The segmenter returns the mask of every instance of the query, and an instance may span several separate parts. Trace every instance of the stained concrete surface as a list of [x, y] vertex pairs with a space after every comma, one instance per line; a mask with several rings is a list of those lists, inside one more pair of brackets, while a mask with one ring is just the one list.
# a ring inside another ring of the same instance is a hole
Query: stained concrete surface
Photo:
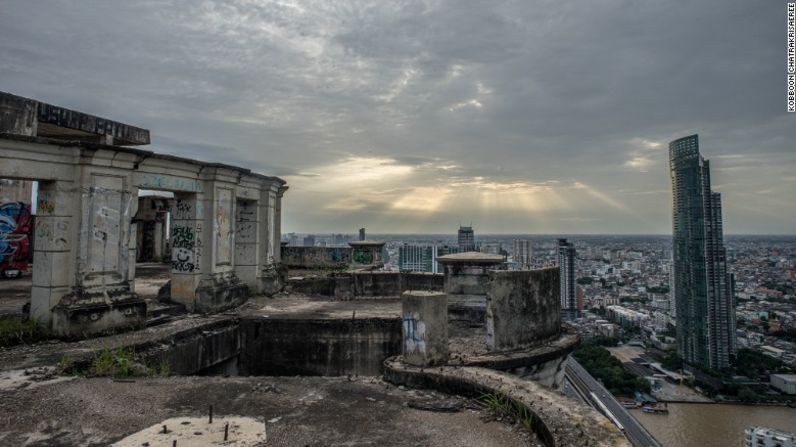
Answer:
[[[172, 417], [201, 417], [207, 415], [209, 405], [213, 405], [215, 416], [233, 415], [251, 417], [266, 424], [268, 446], [376, 445], [383, 446], [421, 445], [426, 446], [538, 446], [537, 440], [517, 427], [496, 420], [468, 400], [429, 391], [397, 388], [376, 378], [260, 377], [173, 377], [160, 379], [138, 379], [133, 382], [122, 382], [104, 378], [80, 379], [27, 389], [0, 391], [0, 444], [27, 446], [99, 446], [115, 442], [130, 434]], [[443, 402], [449, 407], [449, 401], [457, 402], [458, 412], [426, 411], [412, 407], [434, 407], [434, 402]]]
[[[170, 265], [160, 263], [138, 263], [136, 267], [135, 292], [147, 302], [147, 313], [155, 312], [164, 306], [156, 301], [159, 289], [170, 279]], [[31, 273], [25, 273], [20, 278], [12, 279], [0, 279], [0, 316], [21, 316], [24, 305], [30, 302], [32, 282]]]

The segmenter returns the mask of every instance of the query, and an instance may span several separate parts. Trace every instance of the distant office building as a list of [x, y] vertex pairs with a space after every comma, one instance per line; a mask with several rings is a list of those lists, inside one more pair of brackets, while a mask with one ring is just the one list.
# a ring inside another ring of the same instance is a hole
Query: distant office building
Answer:
[[338, 246], [348, 246], [349, 238], [350, 240], [349, 236], [341, 234], [334, 234], [333, 237], [333, 245]]
[[366, 239], [366, 229], [364, 228], [360, 228], [359, 231], [359, 241], [365, 241]]
[[304, 237], [303, 241], [303, 245], [306, 247], [314, 247], [316, 242], [315, 240], [315, 236], [313, 235], [308, 235]]
[[460, 226], [458, 233], [458, 246], [460, 252], [475, 251], [476, 249], [474, 234], [474, 229], [470, 226]]
[[687, 363], [715, 369], [727, 368], [736, 351], [735, 318], [731, 277], [727, 270], [725, 248], [723, 244], [723, 227], [720, 194], [711, 191], [709, 162], [700, 155], [697, 134], [672, 141], [669, 145], [670, 165], [673, 195], [673, 263], [674, 289], [677, 323], [677, 338], [678, 352]]
[[490, 243], [488, 244], [482, 244], [480, 248], [480, 252], [499, 255], [501, 255], [504, 253], [501, 243]]
[[792, 433], [770, 428], [756, 426], [745, 429], [745, 447], [796, 447], [796, 435]]
[[299, 246], [299, 241], [298, 236], [294, 233], [289, 233], [288, 236], [288, 245], [291, 246]]
[[575, 289], [576, 285], [575, 278], [575, 260], [576, 252], [573, 244], [564, 239], [558, 239], [558, 264], [560, 271], [560, 288], [561, 318], [568, 321], [577, 318], [577, 305]]
[[518, 239], [513, 239], [513, 262], [519, 264], [524, 268], [529, 268], [533, 265], [532, 258], [532, 245], [530, 240]]
[[408, 244], [404, 243], [399, 249], [399, 267], [400, 271], [409, 272], [432, 272], [434, 268], [436, 246], [428, 245], [422, 245]]
[[438, 257], [459, 252], [459, 248], [440, 244], [412, 244], [404, 243], [399, 249], [399, 267], [400, 271], [413, 272], [440, 273], [444, 273], [444, 267], [436, 261]]

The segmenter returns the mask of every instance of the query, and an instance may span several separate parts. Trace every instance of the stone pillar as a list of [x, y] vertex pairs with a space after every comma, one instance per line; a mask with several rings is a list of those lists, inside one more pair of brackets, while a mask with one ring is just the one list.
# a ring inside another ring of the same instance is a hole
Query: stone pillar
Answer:
[[417, 366], [428, 366], [446, 364], [448, 359], [448, 332], [447, 309], [447, 297], [444, 293], [424, 291], [407, 291], [402, 294], [402, 308], [403, 362]]
[[281, 198], [288, 188], [278, 181], [268, 180], [266, 188], [262, 190], [260, 203], [261, 219], [259, 226], [260, 230], [259, 263], [259, 271], [257, 279], [257, 292], [270, 296], [282, 290], [286, 281], [286, 273], [281, 264], [281, 251], [279, 243], [281, 236]]
[[273, 239], [273, 256], [274, 262], [278, 264], [281, 263], [281, 251], [277, 241], [281, 241], [281, 214], [282, 206], [281, 204], [284, 193], [288, 190], [288, 186], [280, 185], [275, 197], [273, 231], [272, 241]]
[[79, 236], [78, 231], [79, 226], [77, 212], [80, 206], [79, 188], [72, 182], [58, 181], [41, 181], [39, 185], [37, 204], [38, 209], [36, 218], [34, 244], [34, 260], [32, 282], [30, 316], [44, 327], [50, 328], [52, 323], [52, 310], [60, 302], [61, 298], [71, 293], [76, 283], [76, 269], [77, 249]]
[[[72, 220], [80, 223], [76, 233], [76, 283], [69, 294], [62, 297], [53, 309], [52, 330], [57, 336], [79, 336], [111, 330], [142, 326], [146, 316], [146, 304], [133, 291], [131, 286], [135, 273], [135, 231], [131, 221], [137, 209], [137, 189], [132, 186], [127, 172], [86, 166], [82, 173], [79, 194], [75, 194], [73, 203], [80, 214]], [[40, 199], [39, 205], [46, 208], [46, 199]], [[64, 268], [62, 263], [55, 268]]]
[[204, 189], [202, 223], [205, 230], [202, 249], [207, 256], [202, 256], [200, 281], [195, 290], [196, 294], [193, 311], [205, 313], [215, 312], [230, 308], [243, 303], [248, 295], [248, 287], [240, 281], [235, 272], [235, 210], [236, 202], [235, 185], [224, 172], [208, 173], [216, 179], [206, 181]]
[[239, 279], [253, 290], [257, 289], [258, 260], [259, 248], [261, 243], [259, 230], [259, 213], [260, 207], [257, 201], [247, 200], [237, 200], [235, 219], [235, 271]]
[[175, 202], [172, 210], [171, 231], [171, 299], [186, 306], [191, 311], [195, 309], [196, 291], [201, 277], [203, 260], [207, 250], [203, 232], [204, 228], [204, 208], [197, 193], [175, 193]]

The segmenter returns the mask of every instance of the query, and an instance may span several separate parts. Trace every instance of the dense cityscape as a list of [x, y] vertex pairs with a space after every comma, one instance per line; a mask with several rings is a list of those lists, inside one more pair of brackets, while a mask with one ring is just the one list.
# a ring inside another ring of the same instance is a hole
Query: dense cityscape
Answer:
[[[510, 270], [558, 267], [560, 272], [561, 318], [575, 327], [585, 342], [573, 355], [614, 394], [624, 398], [623, 405], [650, 413], [669, 413], [668, 405], [657, 402], [708, 401], [793, 405], [796, 386], [796, 236], [723, 236], [720, 196], [710, 190], [709, 163], [700, 156], [696, 135], [676, 140], [670, 145], [675, 228], [674, 236], [592, 236], [488, 235], [476, 237], [473, 226], [460, 226], [456, 237], [437, 235], [375, 235], [384, 242], [385, 271], [444, 273], [436, 258], [450, 254], [476, 251], [503, 256], [503, 268]], [[328, 247], [341, 246], [356, 238], [340, 234], [324, 236], [287, 234], [284, 243]], [[768, 441], [788, 438], [791, 446], [795, 435], [763, 427], [749, 427], [745, 436], [750, 443], [754, 436]], [[366, 240], [365, 228], [359, 230], [358, 241]]]
[[124, 2], [103, 0], [0, 1], [0, 442], [1, 446], [226, 447], [428, 446], [437, 447], [796, 447], [796, 2], [746, 0], [647, 2], [397, 0], [229, 0]]

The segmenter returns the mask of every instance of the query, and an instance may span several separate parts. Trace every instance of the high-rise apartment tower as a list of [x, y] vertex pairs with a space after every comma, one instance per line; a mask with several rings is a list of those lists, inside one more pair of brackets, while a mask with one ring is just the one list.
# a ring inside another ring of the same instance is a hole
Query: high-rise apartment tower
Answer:
[[576, 294], [575, 271], [575, 263], [576, 251], [574, 245], [565, 239], [558, 239], [558, 263], [560, 271], [560, 292], [561, 316], [563, 320], [570, 321], [578, 317]]
[[727, 368], [736, 351], [735, 318], [731, 275], [727, 272], [726, 251], [723, 242], [723, 226], [720, 194], [711, 191], [709, 162], [700, 155], [697, 134], [672, 141], [669, 145], [670, 169], [672, 183], [673, 215], [673, 277], [676, 312], [678, 352], [687, 363], [715, 369]]

